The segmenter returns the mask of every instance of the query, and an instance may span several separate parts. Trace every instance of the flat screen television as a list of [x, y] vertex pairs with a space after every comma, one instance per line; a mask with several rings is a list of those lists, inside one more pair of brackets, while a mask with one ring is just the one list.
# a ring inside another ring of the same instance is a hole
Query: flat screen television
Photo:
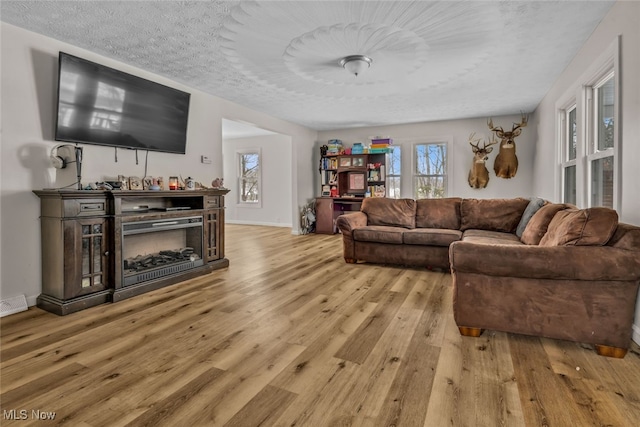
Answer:
[[60, 51], [59, 58], [57, 113], [55, 140], [77, 143], [102, 145], [125, 148], [158, 151], [185, 154], [190, 94], [65, 53]]

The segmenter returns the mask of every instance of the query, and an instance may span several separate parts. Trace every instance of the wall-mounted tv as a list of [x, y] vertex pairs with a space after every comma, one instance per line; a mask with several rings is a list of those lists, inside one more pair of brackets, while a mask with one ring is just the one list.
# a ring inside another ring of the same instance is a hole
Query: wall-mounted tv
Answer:
[[59, 52], [59, 61], [57, 118], [55, 132], [55, 140], [78, 143], [103, 145], [133, 149], [149, 150], [185, 154], [190, 94], [65, 53]]

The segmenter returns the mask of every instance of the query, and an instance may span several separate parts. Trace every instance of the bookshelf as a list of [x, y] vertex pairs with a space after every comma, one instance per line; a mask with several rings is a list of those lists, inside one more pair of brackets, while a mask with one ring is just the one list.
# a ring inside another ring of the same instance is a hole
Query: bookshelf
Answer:
[[386, 197], [386, 153], [381, 152], [370, 154], [329, 155], [321, 155], [319, 170], [320, 174], [320, 197], [316, 198], [316, 233], [327, 234], [333, 234], [337, 232], [335, 222], [338, 216], [348, 212], [360, 210], [362, 200], [366, 197]]

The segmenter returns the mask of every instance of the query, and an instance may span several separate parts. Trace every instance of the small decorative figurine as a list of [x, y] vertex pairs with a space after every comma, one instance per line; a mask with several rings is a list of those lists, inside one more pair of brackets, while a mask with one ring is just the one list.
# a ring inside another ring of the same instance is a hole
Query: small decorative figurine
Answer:
[[217, 178], [213, 180], [211, 184], [212, 186], [212, 188], [224, 188], [223, 185], [223, 178]]
[[185, 186], [186, 190], [195, 190], [196, 186], [195, 185], [195, 180], [194, 180], [190, 177], [188, 177], [185, 181]]

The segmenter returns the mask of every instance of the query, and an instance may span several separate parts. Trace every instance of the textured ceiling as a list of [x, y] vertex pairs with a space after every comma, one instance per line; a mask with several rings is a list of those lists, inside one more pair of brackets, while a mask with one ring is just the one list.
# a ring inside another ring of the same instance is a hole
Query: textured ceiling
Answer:
[[[318, 130], [487, 116], [533, 110], [609, 9], [613, 1], [468, 1], [364, 1], [125, 1], [1, 1], [2, 21], [78, 46], [280, 118]], [[338, 65], [340, 57], [361, 53], [374, 59], [371, 67], [356, 78]]]

